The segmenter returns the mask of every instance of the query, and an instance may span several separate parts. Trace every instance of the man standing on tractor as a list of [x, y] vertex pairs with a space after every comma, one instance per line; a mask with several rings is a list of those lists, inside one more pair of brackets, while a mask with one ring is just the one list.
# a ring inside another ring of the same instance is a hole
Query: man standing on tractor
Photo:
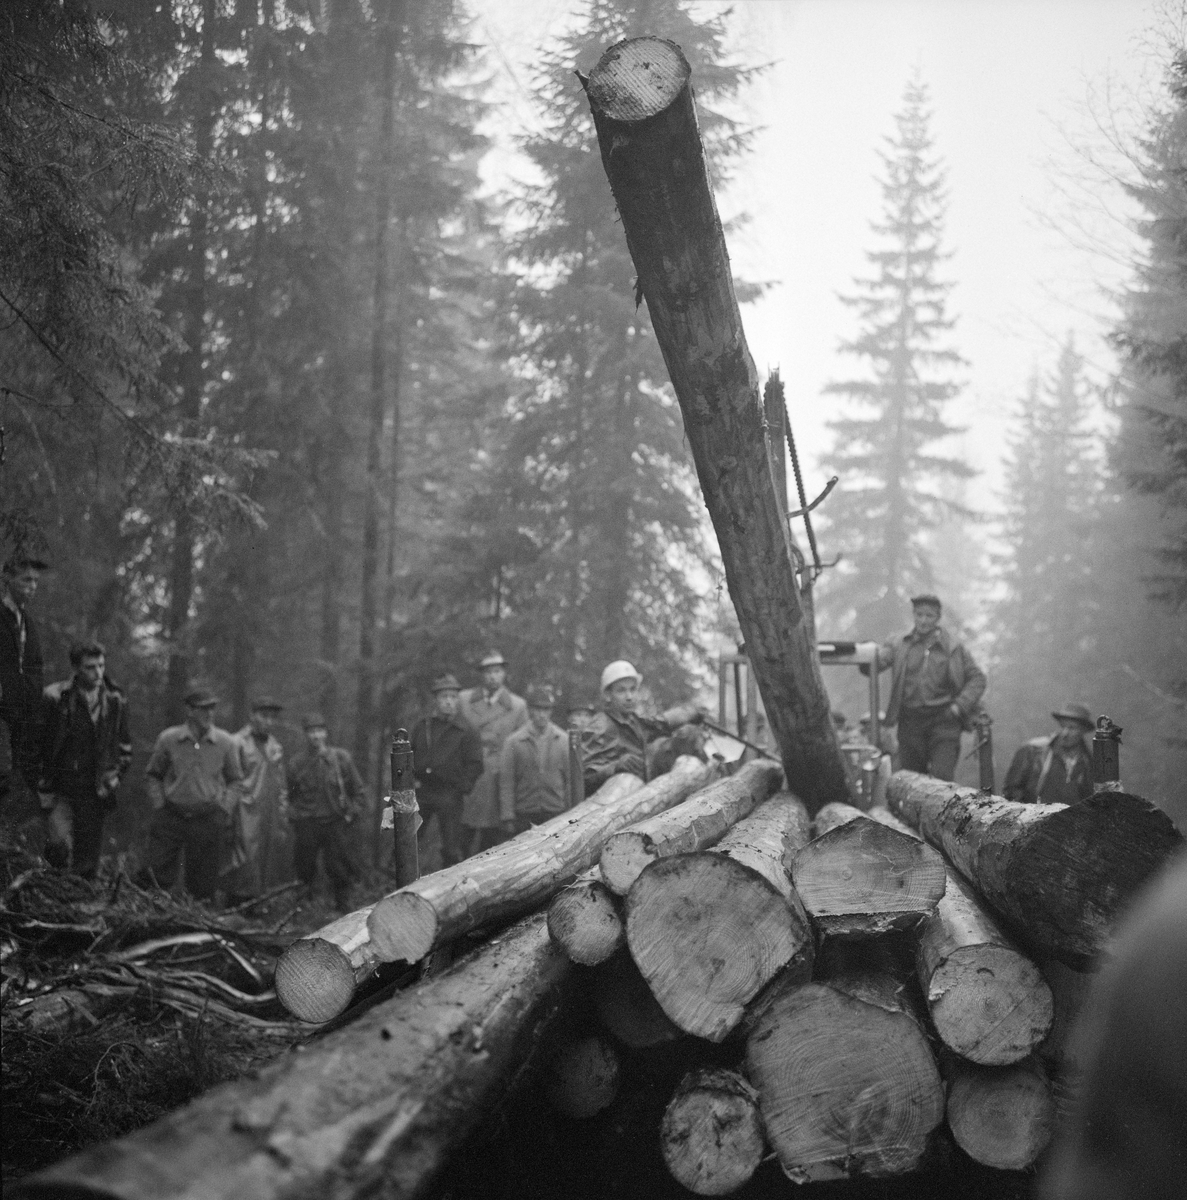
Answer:
[[[972, 728], [972, 719], [986, 686], [986, 678], [965, 647], [939, 625], [943, 608], [937, 595], [923, 594], [911, 598], [915, 627], [909, 632], [878, 647], [876, 670], [892, 669], [890, 696], [886, 714], [887, 725], [896, 725], [901, 768], [927, 774], [946, 781], [954, 780], [962, 729]], [[862, 674], [870, 669], [863, 665]]]

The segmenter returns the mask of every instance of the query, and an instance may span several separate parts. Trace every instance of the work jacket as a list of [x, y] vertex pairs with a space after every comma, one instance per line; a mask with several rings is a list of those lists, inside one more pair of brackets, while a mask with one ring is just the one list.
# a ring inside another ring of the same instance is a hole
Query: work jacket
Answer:
[[518, 815], [555, 816], [569, 807], [569, 747], [567, 734], [550, 721], [542, 734], [537, 734], [530, 722], [509, 736], [503, 747], [500, 766], [500, 817], [503, 822], [511, 821]]
[[447, 718], [438, 714], [424, 716], [413, 728], [410, 737], [414, 758], [414, 772], [419, 794], [426, 801], [459, 802], [472, 789], [484, 770], [483, 747], [478, 734], [459, 716]]
[[[986, 686], [986, 677], [967, 650], [944, 629], [937, 627], [926, 640], [920, 671], [925, 678], [918, 680], [929, 699], [924, 707], [944, 707], [955, 702], [961, 713], [962, 724], [968, 729]], [[892, 673], [890, 697], [887, 705], [885, 723], [894, 726], [900, 719], [908, 678], [908, 657], [916, 635], [911, 631], [880, 646], [877, 652], [877, 670], [890, 668]]]
[[607, 779], [622, 770], [622, 761], [630, 755], [636, 755], [645, 763], [641, 777], [646, 782], [649, 776], [647, 765], [647, 745], [669, 734], [670, 726], [665, 720], [632, 714], [626, 717], [615, 715], [607, 710], [596, 713], [581, 734], [581, 747], [585, 794], [589, 795]]
[[529, 721], [525, 700], [502, 687], [489, 699], [481, 686], [461, 693], [460, 716], [478, 735], [481, 741], [484, 767], [482, 774], [465, 799], [462, 815], [463, 823], [473, 828], [486, 828], [499, 825], [499, 767], [501, 752], [507, 737]]
[[349, 823], [362, 812], [365, 806], [364, 786], [349, 752], [343, 748], [327, 746], [320, 754], [307, 749], [296, 756], [286, 771], [289, 816], [293, 820], [325, 820], [339, 817]]
[[1064, 753], [1056, 744], [1059, 734], [1053, 734], [1032, 739], [1019, 748], [1010, 764], [1003, 787], [1003, 794], [1007, 799], [1027, 803], [1074, 804], [1089, 798], [1094, 792], [1092, 757], [1088, 737], [1083, 737], [1070, 756], [1070, 767]]
[[0, 596], [0, 720], [7, 724], [13, 763], [32, 787], [38, 782], [43, 706], [44, 667], [41, 646], [36, 626], [26, 608], [17, 613], [4, 596]]
[[49, 685], [44, 692], [45, 721], [42, 744], [42, 774], [39, 789], [73, 801], [101, 801], [105, 809], [115, 806], [114, 788], [108, 788], [103, 781], [114, 771], [122, 779], [131, 762], [132, 754], [127, 701], [123, 691], [105, 679], [99, 685], [98, 708], [93, 721], [85, 693], [73, 678]]
[[287, 816], [287, 787], [283, 746], [271, 733], [261, 742], [249, 724], [235, 735], [239, 746], [243, 780], [232, 826], [233, 837], [230, 858], [224, 871], [223, 887], [235, 895], [257, 895], [289, 881], [292, 876], [292, 848]]
[[213, 815], [220, 812], [228, 817], [233, 813], [242, 776], [239, 746], [233, 735], [212, 725], [201, 737], [196, 737], [189, 723], [165, 729], [159, 736], [146, 769], [146, 785], [155, 810], [167, 804], [187, 815]]

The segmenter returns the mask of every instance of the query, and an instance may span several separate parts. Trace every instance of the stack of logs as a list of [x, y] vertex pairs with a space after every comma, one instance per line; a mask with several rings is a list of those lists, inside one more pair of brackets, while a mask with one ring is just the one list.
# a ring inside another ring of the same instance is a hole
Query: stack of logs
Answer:
[[[696, 1194], [726, 1194], [743, 1185], [771, 1153], [794, 1182], [903, 1174], [921, 1167], [943, 1124], [971, 1157], [997, 1168], [1025, 1168], [1041, 1153], [1056, 1118], [1070, 1003], [1100, 953], [1116, 913], [1183, 840], [1162, 812], [1137, 796], [1107, 792], [1075, 807], [1022, 805], [904, 771], [892, 777], [888, 811], [829, 804], [811, 820], [773, 762], [756, 760], [723, 777], [720, 768], [687, 757], [650, 784], [619, 776], [575, 809], [469, 861], [434, 874], [292, 946], [277, 970], [277, 992], [295, 1015], [322, 1023], [342, 1011], [361, 979], [383, 961], [422, 962], [421, 979], [247, 1080], [222, 1086], [139, 1133], [74, 1157], [22, 1183], [20, 1195], [257, 1197], [419, 1195], [520, 1079], [536, 1078], [556, 1110], [575, 1120], [603, 1111], [647, 1056], [678, 1064], [680, 1078], [655, 1135], [672, 1176]], [[437, 952], [485, 929], [488, 939], [442, 971], [432, 966]]]

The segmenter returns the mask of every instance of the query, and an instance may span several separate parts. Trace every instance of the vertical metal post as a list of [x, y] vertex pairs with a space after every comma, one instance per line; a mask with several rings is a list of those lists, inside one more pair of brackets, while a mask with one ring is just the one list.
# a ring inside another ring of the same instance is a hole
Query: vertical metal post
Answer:
[[421, 822], [415, 791], [414, 768], [414, 757], [407, 730], [401, 728], [397, 730], [391, 746], [391, 790], [384, 813], [383, 827], [393, 827], [395, 844], [393, 858], [397, 887], [404, 887], [420, 878], [417, 839], [417, 830]]
[[995, 778], [991, 727], [992, 719], [988, 713], [982, 710], [975, 717], [975, 726], [978, 736], [979, 780], [981, 790], [991, 793], [995, 790]]
[[579, 730], [569, 729], [568, 734], [569, 772], [569, 807], [572, 808], [584, 801], [583, 766], [581, 748], [581, 734]]
[[751, 742], [758, 742], [758, 697], [756, 676], [751, 664], [747, 660], [746, 667], [746, 708], [745, 731], [746, 735]]
[[718, 715], [718, 724], [724, 728], [727, 727], [727, 676], [728, 667], [723, 657], [719, 657], [718, 670], [718, 698], [719, 702]]
[[736, 730], [739, 736], [745, 738], [746, 732], [744, 723], [745, 719], [742, 685], [742, 660], [734, 660], [734, 685], [736, 716]]
[[1121, 742], [1122, 727], [1117, 725], [1106, 715], [1100, 715], [1098, 719], [1093, 738], [1093, 762], [1094, 792], [1122, 791], [1119, 768], [1119, 749]]

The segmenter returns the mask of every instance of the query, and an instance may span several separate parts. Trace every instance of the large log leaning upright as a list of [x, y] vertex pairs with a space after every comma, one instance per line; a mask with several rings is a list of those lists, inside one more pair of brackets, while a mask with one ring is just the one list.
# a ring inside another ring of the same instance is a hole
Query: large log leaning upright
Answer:
[[426, 877], [378, 901], [367, 921], [373, 949], [382, 961], [418, 961], [438, 945], [478, 927], [519, 915], [542, 903], [594, 863], [611, 833], [678, 803], [713, 780], [717, 768], [685, 755], [670, 770], [612, 807], [599, 801], [600, 792], [580, 805], [484, 853]]
[[1017, 803], [908, 771], [899, 771], [891, 779], [888, 789], [888, 807], [944, 854], [997, 913], [1008, 921], [1030, 946], [1076, 967], [1083, 967], [1102, 950], [1121, 909], [1184, 842], [1169, 817], [1148, 800], [1127, 793], [1103, 792], [1072, 806]]
[[141, 1131], [85, 1151], [22, 1181], [13, 1191], [28, 1200], [65, 1196], [117, 1200], [278, 1200], [350, 1200], [365, 1195], [404, 1200], [420, 1195], [485, 1113], [497, 1105], [561, 1003], [568, 962], [548, 938], [543, 914], [536, 914], [440, 975], [369, 1010], [352, 1024], [265, 1067], [258, 1076], [220, 1086]]
[[811, 627], [800, 601], [786, 530], [772, 481], [757, 374], [744, 338], [724, 237], [709, 183], [690, 87], [690, 68], [678, 46], [650, 36], [619, 43], [604, 54], [585, 83], [604, 163], [655, 332], [674, 386], [704, 497], [717, 535], [730, 592], [770, 722], [781, 751], [788, 788], [803, 798], [810, 811], [847, 795], [845, 770], [833, 727]]

